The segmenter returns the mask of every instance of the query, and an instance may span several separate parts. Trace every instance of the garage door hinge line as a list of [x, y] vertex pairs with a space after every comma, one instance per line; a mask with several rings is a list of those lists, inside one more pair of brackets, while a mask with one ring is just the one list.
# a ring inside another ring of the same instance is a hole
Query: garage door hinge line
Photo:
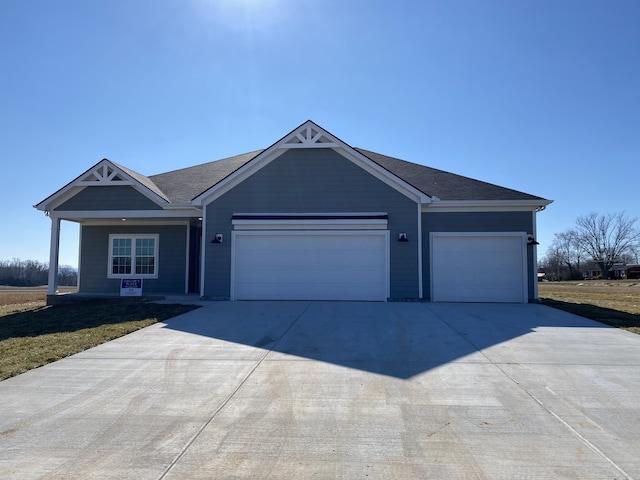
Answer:
[[604, 459], [614, 468], [628, 479], [633, 480], [633, 478], [619, 466], [609, 457], [602, 451], [582, 435], [546, 405], [516, 379], [507, 372], [498, 364], [485, 355], [483, 351], [474, 344], [470, 339], [455, 328], [439, 315], [432, 309], [425, 305], [432, 313], [446, 325], [463, 338], [478, 352], [493, 366], [501, 372], [506, 377], [515, 384], [532, 399], [566, 428], [569, 432], [590, 449]]
[[274, 349], [274, 348], [307, 311], [311, 305], [310, 301], [302, 312], [297, 316], [274, 343], [255, 364], [236, 387], [222, 403], [215, 410], [211, 415], [189, 440], [173, 461], [167, 467], [164, 471], [158, 478], [158, 480], [164, 479], [177, 463], [186, 453], [201, 434], [211, 423], [217, 415], [232, 399], [252, 375], [265, 359]]

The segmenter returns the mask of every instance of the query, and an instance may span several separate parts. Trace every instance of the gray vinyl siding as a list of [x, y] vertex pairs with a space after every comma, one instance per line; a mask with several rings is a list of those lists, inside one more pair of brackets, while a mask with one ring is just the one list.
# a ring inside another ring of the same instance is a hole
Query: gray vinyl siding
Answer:
[[[533, 212], [457, 212], [453, 213], [443, 212], [426, 212], [422, 214], [423, 250], [423, 291], [425, 299], [430, 300], [430, 267], [429, 263], [430, 237], [430, 232], [520, 232], [533, 233]], [[531, 301], [535, 296], [534, 287], [537, 275], [533, 254], [533, 248], [528, 247], [527, 252], [528, 284], [528, 294]]]
[[79, 293], [119, 295], [120, 279], [108, 279], [109, 234], [159, 234], [158, 279], [143, 279], [143, 294], [154, 294], [185, 293], [186, 257], [187, 227], [186, 222], [185, 225], [145, 226], [85, 226], [81, 227], [80, 274]]
[[[331, 149], [291, 149], [211, 203], [206, 208], [206, 222], [205, 247], [206, 255], [204, 295], [211, 298], [226, 299], [230, 297], [231, 251], [232, 214], [237, 213], [299, 213], [388, 212], [388, 228], [390, 232], [390, 299], [419, 298], [418, 276], [417, 203], [363, 170]], [[210, 244], [216, 233], [223, 233], [224, 242], [220, 244]], [[407, 243], [396, 242], [399, 232], [406, 232], [409, 239]]]
[[99, 186], [94, 187], [86, 187], [74, 196], [57, 207], [55, 211], [96, 211], [119, 210], [161, 210], [160, 206], [130, 186]]

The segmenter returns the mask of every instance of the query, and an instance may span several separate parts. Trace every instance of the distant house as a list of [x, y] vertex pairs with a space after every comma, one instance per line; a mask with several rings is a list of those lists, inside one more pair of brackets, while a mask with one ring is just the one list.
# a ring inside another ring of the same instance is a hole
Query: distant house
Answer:
[[632, 264], [630, 265], [616, 265], [610, 269], [610, 278], [617, 279], [640, 279], [640, 264]]
[[[610, 268], [608, 278], [611, 279], [640, 279], [640, 265], [636, 264], [616, 264]], [[595, 266], [595, 262], [589, 270], [583, 270], [583, 278], [588, 280], [591, 279], [598, 279], [602, 278], [602, 272], [600, 268]]]
[[[398, 299], [475, 302], [525, 302], [537, 298], [536, 213], [552, 202], [546, 199], [351, 146], [309, 120], [267, 148], [187, 168], [146, 176], [105, 158], [35, 206], [51, 217], [51, 272], [58, 263], [60, 220], [77, 222], [80, 226], [79, 293], [118, 295], [122, 279], [143, 279], [144, 294], [196, 294], [207, 299], [348, 300], [384, 301]], [[56, 275], [49, 275], [49, 296], [57, 292]]]

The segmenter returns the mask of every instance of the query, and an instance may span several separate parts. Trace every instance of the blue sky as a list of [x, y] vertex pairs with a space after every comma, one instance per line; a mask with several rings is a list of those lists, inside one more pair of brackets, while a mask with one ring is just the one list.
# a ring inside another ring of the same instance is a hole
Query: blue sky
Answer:
[[[1, 173], [0, 180], [0, 261], [15, 258], [49, 261], [50, 220], [31, 207], [105, 157], [147, 175], [193, 165], [268, 146], [309, 118], [354, 147], [360, 147], [552, 199], [554, 203], [538, 216], [539, 253], [544, 253], [555, 233], [568, 229], [580, 214], [625, 211], [630, 217], [640, 216], [640, 2], [576, 0], [497, 1], [257, 0], [103, 0], [83, 1], [7, 0], [0, 2], [0, 134]], [[78, 226], [63, 221], [60, 264], [77, 265]]]

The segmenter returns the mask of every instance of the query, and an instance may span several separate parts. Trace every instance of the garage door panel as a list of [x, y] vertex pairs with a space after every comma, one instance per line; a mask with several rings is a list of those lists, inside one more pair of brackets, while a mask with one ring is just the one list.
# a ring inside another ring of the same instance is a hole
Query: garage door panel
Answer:
[[351, 232], [345, 233], [316, 233], [297, 232], [285, 234], [272, 232], [254, 232], [234, 235], [234, 298], [240, 299], [361, 300], [387, 300], [387, 247], [388, 241], [386, 232], [364, 233]]
[[525, 286], [526, 282], [523, 241], [522, 235], [486, 235], [480, 236], [447, 234], [432, 236], [432, 280], [434, 301], [471, 302], [526, 302]]

